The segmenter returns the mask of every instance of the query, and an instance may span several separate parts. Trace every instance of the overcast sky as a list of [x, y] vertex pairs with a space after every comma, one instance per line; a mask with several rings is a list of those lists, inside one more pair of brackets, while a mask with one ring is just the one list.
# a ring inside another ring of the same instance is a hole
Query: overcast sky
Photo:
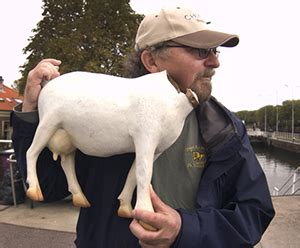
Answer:
[[[165, 0], [131, 0], [131, 6], [137, 13], [146, 14], [166, 6], [183, 5], [192, 8], [206, 20], [211, 22], [211, 27], [220, 31], [238, 34], [240, 38], [240, 44], [234, 48], [221, 48], [220, 60], [221, 66], [217, 71], [213, 81], [213, 95], [227, 107], [233, 111], [258, 109], [268, 104], [273, 105], [279, 104], [288, 99], [300, 99], [300, 65], [299, 61], [300, 55], [299, 47], [300, 41], [299, 29], [300, 15], [296, 0], [225, 0], [212, 0], [206, 1], [200, 0], [196, 1], [192, 0], [179, 1]], [[42, 0], [31, 0], [25, 1], [11, 0], [9, 1], [1, 1], [0, 6], [1, 13], [0, 18], [0, 74], [4, 79], [5, 84], [9, 86], [20, 77], [19, 66], [23, 65], [26, 57], [21, 51], [28, 43], [28, 38], [32, 35], [31, 31], [42, 18]]]

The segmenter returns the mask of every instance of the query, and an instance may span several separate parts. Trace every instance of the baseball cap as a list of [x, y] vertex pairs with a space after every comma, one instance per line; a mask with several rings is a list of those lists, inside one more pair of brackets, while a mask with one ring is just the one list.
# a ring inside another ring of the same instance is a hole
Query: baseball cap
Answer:
[[183, 7], [173, 7], [171, 8], [163, 8], [157, 13], [149, 14], [143, 19], [137, 31], [135, 49], [138, 51], [165, 41], [171, 40], [184, 45], [199, 48], [205, 48], [203, 49], [214, 48], [219, 46], [230, 47], [235, 47], [239, 42], [239, 38], [237, 35], [220, 32], [209, 29], [208, 24], [201, 18], [199, 14], [193, 12], [193, 11]]

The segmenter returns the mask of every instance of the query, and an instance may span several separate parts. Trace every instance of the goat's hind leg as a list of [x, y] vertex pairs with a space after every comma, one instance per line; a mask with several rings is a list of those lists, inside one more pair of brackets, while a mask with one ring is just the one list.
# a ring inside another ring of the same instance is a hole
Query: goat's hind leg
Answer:
[[73, 153], [65, 154], [60, 154], [61, 158], [61, 164], [67, 179], [69, 190], [72, 194], [73, 200], [73, 205], [77, 206], [78, 207], [82, 207], [86, 208], [91, 206], [89, 202], [82, 191], [77, 179], [76, 175], [75, 166], [75, 151], [71, 152]]
[[37, 175], [37, 169], [36, 171], [37, 161], [38, 157], [42, 150], [46, 147], [49, 140], [55, 131], [55, 126], [47, 124], [47, 120], [44, 119], [44, 122], [40, 122], [40, 123], [37, 129], [32, 143], [26, 154], [27, 164], [27, 183], [29, 184], [29, 188], [27, 190], [26, 195], [31, 199], [37, 201], [43, 201], [44, 199], [39, 183]]

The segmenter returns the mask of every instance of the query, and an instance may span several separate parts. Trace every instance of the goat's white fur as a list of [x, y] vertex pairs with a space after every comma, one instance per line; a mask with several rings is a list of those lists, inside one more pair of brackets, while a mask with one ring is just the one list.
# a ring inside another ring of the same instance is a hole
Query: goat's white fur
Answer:
[[151, 74], [134, 79], [128, 79], [100, 74], [83, 72], [71, 72], [63, 75], [51, 81], [44, 87], [39, 96], [38, 107], [40, 121], [31, 146], [27, 152], [27, 180], [29, 187], [27, 194], [33, 200], [43, 200], [36, 172], [36, 161], [43, 148], [48, 146], [53, 153], [53, 158], [61, 157], [61, 164], [67, 178], [69, 189], [73, 196], [73, 203], [78, 206], [86, 207], [90, 206], [81, 189], [76, 178], [74, 160], [76, 147], [88, 155], [103, 157], [130, 152], [136, 152], [136, 158], [129, 173], [123, 190], [119, 197], [121, 204], [118, 215], [130, 217], [132, 194], [137, 184], [137, 200], [135, 208], [153, 211], [150, 195], [150, 186], [152, 174], [153, 161], [165, 150], [172, 145], [181, 133], [186, 117], [193, 109], [185, 94], [177, 92], [168, 79], [166, 72]]

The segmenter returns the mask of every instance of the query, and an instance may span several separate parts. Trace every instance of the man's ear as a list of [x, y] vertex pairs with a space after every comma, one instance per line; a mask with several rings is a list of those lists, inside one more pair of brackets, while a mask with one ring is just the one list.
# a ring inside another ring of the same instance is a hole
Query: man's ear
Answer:
[[157, 66], [155, 58], [152, 53], [148, 50], [144, 50], [141, 54], [141, 60], [145, 68], [151, 73], [159, 72], [159, 70]]

